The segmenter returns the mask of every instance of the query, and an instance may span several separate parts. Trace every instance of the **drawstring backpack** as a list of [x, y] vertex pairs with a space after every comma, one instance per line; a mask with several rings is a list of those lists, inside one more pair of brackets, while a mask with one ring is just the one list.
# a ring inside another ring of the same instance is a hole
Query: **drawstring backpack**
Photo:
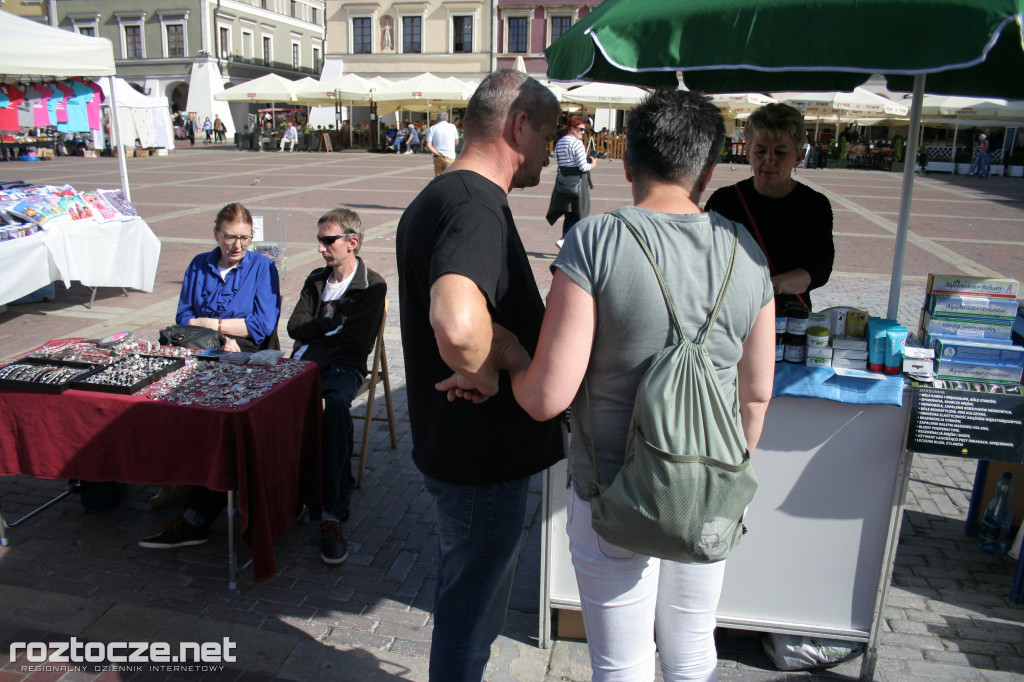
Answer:
[[[684, 338], [668, 288], [650, 248], [633, 225], [617, 211], [612, 214], [623, 221], [644, 252], [657, 277], [678, 340], [654, 356], [639, 385], [628, 434], [624, 465], [610, 485], [602, 488], [592, 445], [583, 440], [598, 479], [590, 491], [592, 526], [603, 539], [631, 551], [678, 562], [709, 563], [724, 560], [744, 535], [743, 515], [758, 486], [735, 407], [727, 404], [705, 345], [724, 300], [733, 269], [738, 241], [735, 224], [729, 265], [713, 310], [694, 342]], [[584, 384], [584, 396], [590, 412], [589, 393]]]

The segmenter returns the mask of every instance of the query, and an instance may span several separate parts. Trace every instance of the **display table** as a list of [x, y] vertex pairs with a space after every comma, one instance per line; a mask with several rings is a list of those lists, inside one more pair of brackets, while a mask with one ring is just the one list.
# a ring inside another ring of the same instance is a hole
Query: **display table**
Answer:
[[132, 288], [150, 293], [153, 289], [161, 247], [160, 241], [141, 217], [102, 223], [92, 220], [51, 222], [46, 229], [26, 237], [0, 242], [0, 305], [16, 300], [58, 280], [69, 286], [72, 281], [79, 281], [89, 288], [106, 287]]
[[[718, 625], [743, 629], [835, 638], [868, 643], [862, 665], [862, 679], [872, 679], [875, 651], [897, 541], [901, 510], [908, 480], [911, 457], [903, 448], [910, 400], [899, 405], [852, 404], [814, 398], [775, 397], [770, 402], [760, 443], [752, 459], [760, 484], [744, 522], [749, 531], [727, 561], [724, 584], [717, 614]], [[579, 610], [579, 598], [565, 531], [566, 464], [564, 460], [546, 472], [543, 501], [541, 646], [550, 642], [552, 608]]]
[[236, 491], [242, 538], [253, 558], [253, 581], [270, 579], [277, 571], [272, 543], [292, 525], [301, 502], [318, 502], [320, 495], [321, 388], [316, 363], [304, 363], [301, 373], [276, 385], [260, 398], [232, 409], [185, 406], [135, 395], [69, 390], [59, 395], [0, 388], [0, 475], [22, 474], [46, 479], [79, 479], [144, 484], [202, 485], [217, 491]]

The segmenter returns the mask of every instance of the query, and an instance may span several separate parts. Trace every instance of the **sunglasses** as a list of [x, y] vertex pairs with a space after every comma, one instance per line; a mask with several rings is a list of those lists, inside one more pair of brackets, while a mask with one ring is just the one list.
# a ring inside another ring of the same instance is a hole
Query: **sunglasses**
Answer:
[[317, 237], [317, 241], [325, 246], [330, 246], [340, 239], [349, 237], [353, 233], [348, 233], [342, 235], [320, 236]]

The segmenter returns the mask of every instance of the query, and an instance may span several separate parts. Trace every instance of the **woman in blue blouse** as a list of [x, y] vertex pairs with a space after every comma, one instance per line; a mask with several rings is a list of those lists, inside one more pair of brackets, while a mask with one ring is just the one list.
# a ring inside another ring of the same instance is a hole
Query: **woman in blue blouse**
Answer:
[[176, 316], [177, 324], [197, 325], [220, 331], [227, 336], [225, 351], [254, 351], [276, 345], [276, 329], [280, 315], [281, 303], [278, 272], [273, 261], [262, 254], [247, 251], [253, 235], [253, 221], [250, 213], [241, 203], [231, 203], [222, 208], [216, 218], [213, 232], [218, 246], [210, 252], [198, 255], [193, 259], [185, 273]]
[[[202, 326], [222, 332], [226, 337], [224, 350], [252, 352], [269, 348], [280, 349], [276, 331], [280, 313], [281, 303], [278, 272], [273, 261], [262, 254], [247, 251], [253, 236], [253, 221], [250, 213], [241, 203], [229, 203], [217, 214], [213, 233], [218, 245], [212, 252], [200, 254], [192, 260], [184, 276], [176, 317], [177, 324]], [[214, 518], [225, 505], [224, 495], [204, 488], [194, 488], [189, 493], [188, 508], [198, 514], [192, 518]], [[149, 500], [153, 507], [162, 508], [175, 503], [186, 493], [187, 486], [165, 485]], [[142, 547], [179, 546], [166, 544], [180, 536], [175, 529], [144, 540]], [[172, 522], [177, 530], [181, 522], [177, 518]]]

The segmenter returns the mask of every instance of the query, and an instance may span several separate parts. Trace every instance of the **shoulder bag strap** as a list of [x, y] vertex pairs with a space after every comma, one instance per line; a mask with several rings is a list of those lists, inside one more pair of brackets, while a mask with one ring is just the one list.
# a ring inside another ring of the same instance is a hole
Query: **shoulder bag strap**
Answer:
[[[754, 217], [747, 203], [738, 182], [734, 187], [744, 210], [749, 221], [750, 227], [765, 257], [769, 267], [770, 273], [774, 275], [779, 274], [772, 261]], [[795, 294], [795, 296], [800, 302], [806, 306], [806, 302], [801, 294]]]

